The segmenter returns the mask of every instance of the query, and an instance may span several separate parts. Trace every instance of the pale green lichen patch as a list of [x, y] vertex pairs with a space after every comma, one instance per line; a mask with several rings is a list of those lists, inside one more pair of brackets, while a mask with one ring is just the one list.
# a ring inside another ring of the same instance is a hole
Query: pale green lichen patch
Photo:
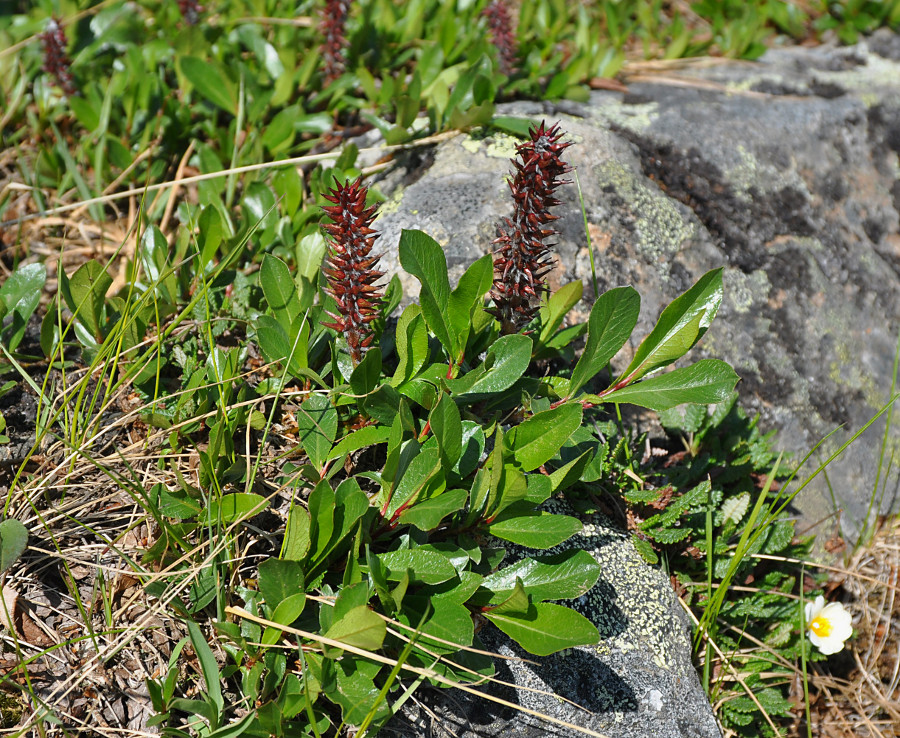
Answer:
[[[816, 70], [817, 78], [859, 91], [869, 91], [884, 87], [893, 88], [900, 77], [900, 63], [871, 53], [866, 55], [866, 63], [841, 70]], [[878, 97], [880, 102], [884, 102], [884, 94]]]
[[623, 651], [642, 650], [650, 654], [654, 663], [661, 668], [670, 669], [674, 663], [673, 641], [685, 637], [681, 624], [675, 617], [672, 605], [674, 599], [666, 581], [642, 559], [626, 535], [603, 545], [590, 548], [590, 538], [599, 536], [606, 539], [610, 533], [608, 528], [587, 523], [581, 536], [588, 539], [584, 547], [592, 553], [601, 565], [602, 576], [618, 595], [612, 602], [605, 601], [596, 588], [582, 597], [591, 613], [596, 613], [598, 629], [614, 634], [604, 642], [607, 647]]
[[672, 201], [655, 187], [648, 186], [639, 176], [616, 161], [609, 160], [602, 163], [595, 170], [601, 187], [612, 187], [617, 195], [625, 201], [636, 220], [636, 230], [639, 250], [655, 261], [673, 256], [681, 249], [683, 243], [694, 235], [694, 225], [685, 219]]
[[635, 133], [642, 133], [648, 129], [659, 116], [659, 103], [652, 102], [630, 105], [623, 105], [619, 100], [608, 100], [603, 104], [593, 105], [592, 110], [611, 125], [622, 128]]
[[472, 153], [481, 153], [491, 158], [510, 159], [516, 156], [516, 148], [522, 141], [510, 135], [502, 133], [497, 133], [485, 139], [478, 139], [471, 136], [467, 136], [461, 140], [460, 144], [463, 148]]
[[728, 269], [725, 276], [725, 298], [731, 309], [738, 313], [748, 313], [754, 306], [758, 307], [764, 304], [768, 299], [771, 288], [767, 273], [761, 270], [748, 273], [735, 269]]
[[890, 383], [885, 380], [885, 385], [881, 386], [870, 373], [866, 372], [863, 364], [858, 360], [862, 346], [855, 346], [846, 338], [850, 334], [846, 319], [834, 310], [829, 310], [826, 314], [826, 321], [835, 328], [829, 332], [835, 340], [834, 351], [836, 359], [829, 364], [829, 378], [838, 386], [862, 393], [867, 404], [874, 410], [882, 408], [889, 398]]
[[398, 212], [400, 210], [403, 199], [404, 189], [403, 187], [398, 187], [391, 195], [388, 199], [380, 204], [377, 213], [376, 221], [386, 215]]
[[793, 170], [785, 171], [769, 163], [760, 161], [757, 157], [742, 144], [738, 144], [733, 151], [735, 163], [725, 168], [724, 176], [731, 186], [736, 196], [747, 202], [752, 202], [753, 192], [766, 193], [776, 193], [787, 187], [809, 194], [805, 183], [799, 175]]

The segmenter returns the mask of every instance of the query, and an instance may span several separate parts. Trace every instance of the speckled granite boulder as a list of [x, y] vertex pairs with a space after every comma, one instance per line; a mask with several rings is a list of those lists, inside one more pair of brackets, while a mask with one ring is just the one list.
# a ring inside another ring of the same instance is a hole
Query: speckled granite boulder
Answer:
[[[585, 104], [514, 103], [501, 112], [560, 123], [576, 144], [565, 152], [581, 183], [600, 289], [631, 283], [644, 298], [636, 338], [644, 336], [664, 306], [708, 269], [726, 266], [726, 299], [718, 318], [692, 357], [715, 356], [730, 361], [742, 378], [739, 388], [745, 407], [762, 415], [762, 428], [780, 430], [779, 444], [799, 459], [834, 428], [843, 428], [826, 442], [818, 459], [823, 459], [869, 420], [887, 400], [900, 311], [900, 165], [900, 43], [891, 35], [880, 35], [856, 47], [772, 50], [757, 63], [727, 62], [687, 65], [660, 76], [628, 80], [629, 93], [598, 92]], [[379, 183], [389, 200], [379, 224], [387, 244], [396, 244], [401, 228], [423, 228], [445, 245], [452, 279], [489, 248], [499, 218], [510, 211], [504, 179], [515, 141], [505, 135], [463, 135], [401, 162]], [[883, 423], [878, 423], [828, 468], [828, 482], [841, 510], [844, 533], [852, 537], [860, 528], [875, 480]], [[575, 186], [560, 189], [559, 267], [551, 278], [556, 285], [578, 278], [589, 287], [591, 271], [581, 210]], [[802, 528], [829, 517], [834, 504], [822, 474], [797, 499]], [[897, 464], [885, 485], [883, 509], [898, 505]], [[390, 247], [383, 263], [389, 272], [400, 267]], [[418, 283], [407, 277], [405, 289], [414, 296]], [[830, 523], [817, 529], [825, 539], [834, 531]], [[890, 439], [894, 449], [900, 439], [900, 430]]]
[[[502, 655], [535, 662], [497, 660], [497, 678], [516, 686], [517, 690], [493, 685], [486, 691], [522, 707], [612, 738], [720, 738], [721, 734], [691, 660], [690, 625], [665, 576], [645, 563], [625, 534], [600, 515], [586, 521], [584, 532], [546, 553], [556, 553], [576, 547], [589, 551], [603, 568], [596, 587], [578, 600], [565, 602], [595, 622], [601, 635], [599, 645], [575, 648], [541, 660], [523, 651], [493, 627], [487, 626], [481, 633], [486, 647]], [[574, 738], [585, 734], [464, 693], [442, 690], [420, 696], [436, 718], [414, 708], [406, 716], [422, 735], [437, 725], [461, 738], [484, 738], [514, 734], [518, 738], [542, 738], [548, 736]]]

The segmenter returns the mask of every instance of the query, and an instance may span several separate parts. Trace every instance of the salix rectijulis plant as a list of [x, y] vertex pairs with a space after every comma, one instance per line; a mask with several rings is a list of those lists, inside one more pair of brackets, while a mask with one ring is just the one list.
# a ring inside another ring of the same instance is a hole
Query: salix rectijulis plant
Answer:
[[[514, 214], [504, 221], [494, 251], [473, 263], [452, 288], [443, 249], [423, 231], [403, 230], [398, 246], [401, 266], [421, 283], [419, 302], [406, 307], [392, 326], [385, 318], [400, 300], [396, 283], [380, 295], [372, 208], [362, 181], [340, 183], [327, 195], [328, 241], [312, 238], [300, 246], [326, 262], [320, 273], [293, 275], [272, 255], [262, 261], [261, 282], [270, 311], [257, 319], [257, 334], [265, 356], [309, 389], [296, 412], [302, 460], [289, 480], [298, 497], [289, 515], [280, 556], [259, 564], [258, 590], [245, 590], [244, 622], [224, 625], [248, 695], [258, 703], [260, 724], [270, 730], [274, 719], [307, 725], [326, 700], [339, 706], [345, 723], [360, 725], [388, 718], [387, 698], [396, 672], [360, 654], [334, 647], [336, 641], [367, 651], [401, 655], [407, 666], [425, 668], [436, 683], [472, 681], [493, 670], [490, 660], [477, 653], [476, 616], [493, 624], [531, 653], [542, 655], [599, 640], [597, 628], [579, 613], [555, 602], [581, 596], [595, 584], [600, 569], [588, 552], [574, 550], [551, 556], [540, 553], [572, 537], [583, 525], [574, 517], [547, 512], [541, 504], [552, 497], [596, 482], [607, 454], [590, 418], [602, 404], [628, 402], [660, 411], [682, 403], [714, 403], [727, 397], [738, 380], [730, 366], [708, 359], [661, 375], [656, 372], [680, 358], [705, 333], [722, 300], [721, 270], [709, 273], [665, 310], [624, 371], [607, 384], [596, 379], [633, 333], [641, 302], [632, 287], [618, 287], [597, 297], [586, 326], [563, 326], [564, 318], [581, 297], [581, 284], [569, 284], [551, 296], [543, 282], [550, 265], [554, 195], [568, 167], [561, 158], [567, 146], [560, 129], [540, 124], [518, 149], [511, 181]], [[571, 350], [571, 342], [586, 339], [578, 360], [553, 377], [535, 363]], [[504, 563], [507, 543], [534, 553]], [[411, 646], [396, 634], [406, 629], [419, 633]], [[389, 632], [385, 617], [399, 624]]]

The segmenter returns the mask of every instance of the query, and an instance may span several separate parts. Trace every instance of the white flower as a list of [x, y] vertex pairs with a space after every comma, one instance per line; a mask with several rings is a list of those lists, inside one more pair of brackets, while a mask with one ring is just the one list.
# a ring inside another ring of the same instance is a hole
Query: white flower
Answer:
[[831, 655], [842, 650], [845, 642], [852, 634], [851, 616], [841, 603], [835, 602], [826, 605], [824, 597], [820, 595], [816, 597], [815, 601], [807, 603], [805, 609], [805, 619], [808, 629], [808, 635], [811, 642], [825, 655]]

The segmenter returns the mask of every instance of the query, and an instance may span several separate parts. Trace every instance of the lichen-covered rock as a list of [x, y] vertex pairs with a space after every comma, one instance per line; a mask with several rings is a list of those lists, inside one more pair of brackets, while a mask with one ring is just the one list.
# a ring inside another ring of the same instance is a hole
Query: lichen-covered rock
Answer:
[[[521, 707], [556, 719], [555, 723], [460, 692], [436, 692], [423, 697], [440, 724], [462, 738], [506, 737], [513, 730], [517, 738], [567, 737], [585, 735], [560, 724], [565, 723], [617, 738], [717, 738], [721, 735], [691, 660], [690, 625], [665, 575], [647, 565], [632, 545], [631, 538], [598, 514], [587, 520], [582, 533], [546, 553], [556, 553], [576, 547], [591, 552], [602, 568], [600, 579], [592, 590], [577, 600], [564, 602], [596, 623], [601, 641], [595, 646], [574, 648], [540, 660], [522, 650], [490, 625], [481, 632], [485, 647], [513, 660], [497, 660], [497, 678], [514, 685], [517, 689], [489, 686], [485, 691]], [[412, 710], [406, 717], [424, 729], [431, 718], [423, 711]], [[527, 552], [512, 552], [513, 559]]]
[[[649, 331], [663, 307], [709, 269], [725, 265], [726, 299], [717, 319], [691, 358], [714, 356], [730, 361], [742, 378], [739, 388], [744, 406], [762, 415], [762, 428], [779, 430], [778, 443], [798, 460], [835, 428], [800, 478], [804, 478], [879, 411], [889, 398], [893, 358], [900, 324], [900, 164], [900, 41], [883, 33], [857, 47], [772, 50], [757, 63], [731, 62], [687, 66], [662, 76], [630, 80], [628, 93], [598, 92], [585, 104], [514, 103], [502, 108], [502, 113], [559, 123], [575, 143], [564, 157], [575, 167], [584, 198], [586, 230], [575, 186], [559, 190], [559, 265], [550, 282], [555, 286], [577, 278], [585, 282], [589, 302], [593, 295], [587, 235], [591, 240], [599, 290], [631, 283], [644, 301], [635, 341]], [[445, 246], [452, 280], [490, 247], [498, 221], [511, 210], [504, 178], [515, 141], [503, 134], [460, 135], [436, 147], [423, 165], [401, 166], [386, 175], [379, 186], [391, 199], [379, 223], [386, 244], [396, 243], [401, 228], [423, 228]], [[830, 516], [837, 501], [845, 534], [852, 538], [861, 528], [875, 484], [884, 425], [883, 417], [796, 498], [802, 529]], [[897, 464], [889, 477], [881, 475], [882, 510], [898, 503]], [[396, 251], [390, 250], [381, 264], [399, 272]], [[891, 434], [885, 459], [898, 449], [900, 431]], [[406, 276], [403, 286], [410, 297], [416, 295], [418, 284]], [[814, 529], [829, 538], [834, 525]]]

